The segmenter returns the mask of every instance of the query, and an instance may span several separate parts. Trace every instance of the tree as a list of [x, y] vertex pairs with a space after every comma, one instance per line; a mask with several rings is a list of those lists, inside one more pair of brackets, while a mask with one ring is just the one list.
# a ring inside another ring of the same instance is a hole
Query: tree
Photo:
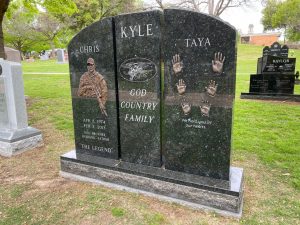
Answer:
[[278, 29], [282, 28], [286, 29], [287, 33], [287, 39], [294, 41], [300, 40], [300, 0], [288, 0], [284, 1], [274, 0], [268, 0], [266, 3], [266, 7], [264, 8], [263, 13], [262, 23], [265, 30]]
[[112, 16], [116, 15], [121, 12], [128, 12], [132, 11], [136, 8], [135, 4], [138, 0], [74, 0], [74, 4], [75, 3], [78, 10], [71, 15], [71, 17], [67, 16], [67, 17], [62, 14], [60, 17], [60, 21], [66, 22], [70, 24], [70, 28], [76, 32], [80, 31], [80, 30], [96, 21], [101, 19], [105, 17]]
[[226, 9], [235, 7], [239, 7], [248, 3], [251, 0], [181, 0], [174, 4], [165, 4], [164, 5], [163, 0], [156, 0], [157, 6], [156, 7], [163, 9], [168, 7], [171, 6], [180, 7], [190, 9], [199, 12], [208, 12], [208, 14], [215, 16], [220, 16]]
[[5, 14], [8, 8], [8, 7], [10, 0], [1, 0], [0, 3], [0, 58], [5, 58], [4, 44], [3, 29], [2, 24], [4, 17]]
[[33, 28], [36, 32], [40, 34], [41, 40], [38, 41], [48, 42], [52, 50], [51, 55], [49, 56], [54, 57], [56, 43], [58, 40], [59, 35], [63, 35], [64, 32], [68, 29], [65, 24], [62, 23], [56, 18], [53, 15], [46, 13], [39, 12], [41, 13], [38, 16], [37, 21], [33, 24]]
[[65, 13], [63, 14], [69, 15], [73, 14], [77, 9], [75, 3], [71, 0], [0, 0], [0, 58], [4, 58], [5, 56], [4, 47], [3, 26], [3, 21], [5, 14], [10, 14], [17, 9], [22, 6], [32, 12], [38, 13], [39, 12], [38, 7], [40, 7], [44, 8], [47, 12], [55, 14], [59, 14]]
[[31, 15], [27, 13], [25, 9], [21, 8], [16, 11], [15, 10], [8, 20], [8, 18], [5, 18], [3, 22], [4, 39], [8, 46], [14, 47], [16, 49], [20, 51], [22, 58], [22, 52], [25, 52], [29, 50], [37, 40], [37, 35], [35, 31], [33, 30], [31, 25], [34, 19]]

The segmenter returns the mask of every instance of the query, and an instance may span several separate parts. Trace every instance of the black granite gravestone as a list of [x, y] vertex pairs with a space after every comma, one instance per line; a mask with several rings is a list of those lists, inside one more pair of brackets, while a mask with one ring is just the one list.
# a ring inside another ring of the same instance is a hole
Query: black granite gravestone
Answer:
[[263, 57], [258, 58], [257, 65], [257, 74], [251, 74], [250, 77], [249, 93], [242, 93], [240, 98], [251, 98], [281, 100], [291, 100], [300, 101], [300, 96], [294, 95], [295, 75], [296, 58], [289, 58], [288, 55], [289, 48], [285, 45], [281, 47], [281, 46], [278, 42], [274, 42], [270, 47], [263, 47]]
[[[234, 29], [218, 19], [202, 14], [189, 11], [168, 9], [163, 12], [157, 11], [119, 15], [111, 19], [105, 19], [88, 27], [77, 35], [69, 45], [70, 65], [75, 131], [76, 149], [61, 156], [61, 176], [79, 179], [92, 179], [105, 185], [116, 184], [123, 189], [133, 191], [137, 189], [159, 196], [166, 196], [172, 201], [198, 207], [209, 207], [223, 214], [240, 217], [242, 209], [243, 187], [243, 172], [241, 168], [230, 167], [230, 152], [232, 131], [232, 116], [235, 85], [236, 51], [236, 33]], [[161, 104], [161, 69], [165, 69], [165, 93], [164, 104]], [[120, 154], [117, 150], [118, 130], [120, 139]], [[161, 134], [161, 121], [165, 121], [164, 126], [164, 135]], [[116, 105], [115, 87], [118, 86], [118, 100]], [[114, 73], [117, 75], [117, 85], [115, 85]], [[160, 143], [163, 135], [164, 144]], [[119, 110], [117, 119], [117, 104]], [[163, 111], [165, 117], [160, 116]], [[164, 65], [160, 64], [164, 59]], [[104, 91], [108, 89], [108, 94]]]
[[267, 55], [262, 57], [258, 59], [257, 66], [257, 74], [279, 74], [294, 75], [296, 63], [296, 58], [289, 58], [274, 56]]
[[251, 75], [250, 78], [250, 85], [249, 92], [252, 93], [261, 93], [268, 94], [266, 93], [279, 94], [293, 94], [294, 92], [294, 88], [295, 78], [294, 76], [286, 75], [280, 75], [270, 74], [266, 75], [260, 74], [258, 75]]
[[274, 42], [271, 46], [270, 48], [270, 52], [269, 54], [273, 56], [277, 56], [280, 57], [281, 55], [281, 46], [278, 42]]
[[236, 30], [217, 18], [203, 14], [189, 11], [171, 9], [164, 11], [165, 24], [164, 45], [165, 79], [164, 132], [163, 149], [165, 156], [165, 168], [167, 169], [179, 171], [221, 179], [228, 180], [229, 176], [232, 129], [233, 113], [233, 103], [235, 92], [236, 62]]
[[113, 29], [112, 18], [108, 18], [93, 24], [80, 32], [73, 38], [68, 47], [69, 60], [71, 80], [74, 126], [75, 134], [76, 154], [84, 157], [85, 154], [117, 159], [119, 158], [118, 143], [118, 123], [116, 95], [116, 86], [115, 69], [114, 52]]
[[122, 160], [129, 162], [157, 167], [161, 166], [160, 135], [160, 65], [161, 17], [162, 13], [159, 11], [151, 11], [147, 12], [115, 16], [115, 23], [116, 53], [119, 91], [120, 132], [121, 154]]

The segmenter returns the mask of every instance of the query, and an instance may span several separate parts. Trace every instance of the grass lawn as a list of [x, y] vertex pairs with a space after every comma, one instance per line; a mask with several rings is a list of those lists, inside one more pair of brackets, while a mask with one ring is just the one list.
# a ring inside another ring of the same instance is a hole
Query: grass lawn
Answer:
[[[59, 156], [64, 153], [74, 148], [72, 114], [68, 68], [68, 64], [58, 64], [54, 61], [40, 61], [32, 63], [23, 62], [25, 92], [28, 97], [27, 102], [30, 125], [43, 131], [45, 145], [38, 149], [26, 152], [13, 158], [0, 158], [0, 225], [17, 224], [151, 224], [271, 224], [300, 224], [300, 103], [272, 101], [240, 100], [239, 96], [241, 92], [248, 92], [250, 75], [256, 72], [256, 61], [262, 52], [262, 47], [243, 45], [238, 45], [237, 77], [232, 158], [232, 165], [244, 168], [245, 172], [245, 185], [243, 218], [239, 220], [218, 216], [213, 213], [190, 209], [182, 206], [135, 194], [110, 189], [100, 186], [66, 180], [59, 176]], [[300, 50], [295, 52], [298, 61], [296, 70], [300, 70]], [[300, 95], [300, 84], [294, 91]]]

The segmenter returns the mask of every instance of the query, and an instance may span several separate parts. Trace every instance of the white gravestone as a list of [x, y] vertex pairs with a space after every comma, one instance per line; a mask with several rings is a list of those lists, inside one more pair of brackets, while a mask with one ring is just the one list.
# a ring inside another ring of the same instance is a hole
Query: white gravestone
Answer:
[[42, 145], [42, 136], [40, 131], [34, 128], [28, 126], [26, 106], [24, 92], [24, 87], [22, 75], [22, 69], [20, 63], [12, 62], [0, 59], [0, 155], [8, 157], [36, 147]]
[[58, 49], [57, 52], [57, 62], [60, 63], [66, 63], [64, 54], [64, 50], [62, 49]]

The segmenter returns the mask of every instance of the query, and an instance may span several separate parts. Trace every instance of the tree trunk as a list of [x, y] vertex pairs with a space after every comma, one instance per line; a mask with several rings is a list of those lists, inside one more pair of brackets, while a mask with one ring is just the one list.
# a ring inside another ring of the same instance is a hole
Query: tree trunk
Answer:
[[4, 42], [3, 29], [2, 24], [5, 13], [7, 10], [9, 3], [10, 0], [1, 0], [0, 3], [0, 58], [5, 58]]
[[6, 59], [5, 49], [4, 48], [4, 39], [2, 26], [2, 22], [0, 19], [0, 58]]
[[51, 39], [50, 44], [52, 50], [50, 54], [50, 58], [55, 58], [55, 47], [54, 40], [53, 42]]

